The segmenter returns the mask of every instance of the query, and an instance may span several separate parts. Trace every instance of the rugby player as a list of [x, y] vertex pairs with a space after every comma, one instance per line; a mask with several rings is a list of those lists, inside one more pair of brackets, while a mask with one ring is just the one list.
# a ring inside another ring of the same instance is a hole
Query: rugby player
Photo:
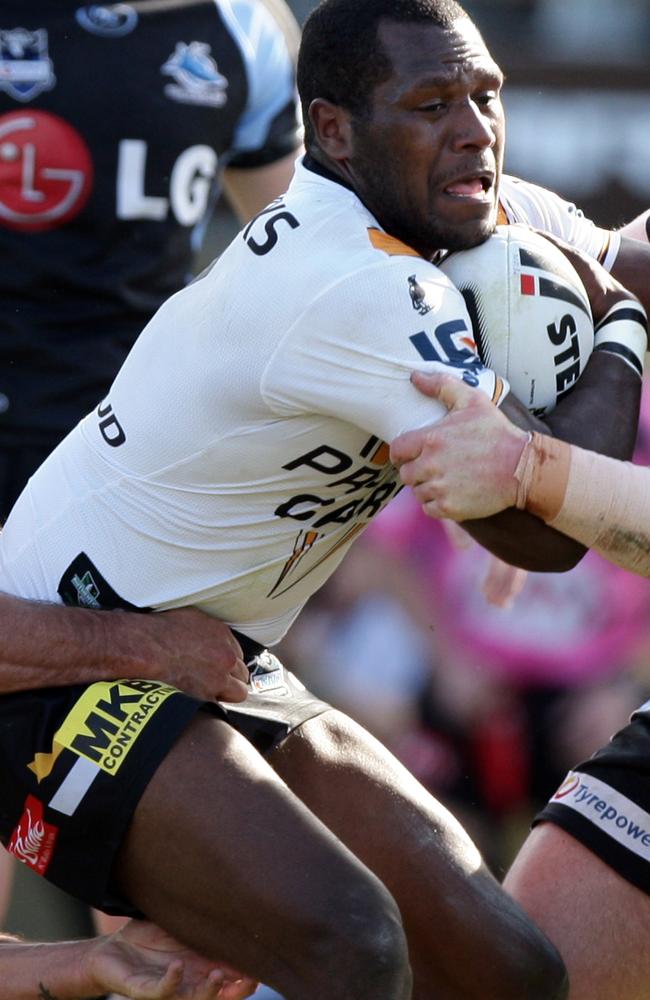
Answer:
[[[320, 1000], [335, 991], [350, 1000], [420, 997], [522, 1000], [563, 997], [567, 986], [558, 953], [499, 886], [456, 821], [368, 734], [305, 690], [264, 647], [280, 638], [307, 599], [334, 569], [352, 540], [400, 487], [382, 441], [441, 416], [445, 408], [418, 394], [408, 380], [412, 368], [447, 369], [475, 383], [527, 427], [539, 427], [462, 340], [471, 327], [461, 296], [429, 261], [438, 249], [479, 244], [495, 226], [503, 146], [502, 78], [472, 21], [452, 0], [325, 0], [304, 27], [299, 75], [308, 153], [287, 193], [252, 221], [208, 273], [168, 301], [142, 335], [107, 396], [42, 466], [12, 512], [0, 541], [0, 586], [33, 600], [61, 600], [86, 606], [160, 610], [195, 605], [235, 627], [250, 669], [250, 694], [238, 705], [204, 703], [152, 679], [60, 687], [1, 698], [0, 753], [7, 802], [2, 834], [14, 854], [36, 814], [41, 832], [33, 867], [68, 891], [116, 913], [139, 910], [202, 954], [232, 962], [294, 1000]], [[600, 450], [628, 458], [634, 443], [640, 379], [617, 355], [594, 355], [581, 381], [585, 391], [565, 398], [548, 423]], [[568, 568], [584, 548], [521, 510], [473, 523], [473, 535], [493, 550], [537, 568]], [[598, 265], [576, 258], [598, 319], [623, 302], [639, 314], [635, 299]], [[617, 409], [617, 428], [594, 419], [603, 407]]]

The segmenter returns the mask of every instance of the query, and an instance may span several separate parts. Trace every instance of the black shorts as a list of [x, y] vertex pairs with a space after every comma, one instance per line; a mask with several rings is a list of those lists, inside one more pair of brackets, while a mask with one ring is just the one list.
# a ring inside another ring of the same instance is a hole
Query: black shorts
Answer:
[[236, 706], [202, 702], [158, 681], [126, 680], [16, 693], [0, 697], [0, 839], [12, 854], [64, 891], [108, 913], [137, 914], [112, 883], [113, 862], [139, 800], [156, 769], [195, 714], [203, 709], [229, 722], [265, 754], [302, 723], [331, 707], [315, 698], [266, 650], [250, 661], [251, 691], [246, 701]]
[[630, 723], [617, 733], [608, 744], [570, 772], [548, 803], [536, 817], [534, 822], [550, 821], [561, 827], [582, 843], [619, 874], [646, 893], [650, 893], [650, 700], [633, 714]]

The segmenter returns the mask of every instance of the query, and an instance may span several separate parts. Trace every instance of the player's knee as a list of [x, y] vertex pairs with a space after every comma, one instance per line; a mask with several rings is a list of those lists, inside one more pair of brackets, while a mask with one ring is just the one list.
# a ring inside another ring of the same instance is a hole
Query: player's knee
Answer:
[[521, 953], [512, 967], [508, 992], [504, 993], [503, 1000], [567, 1000], [569, 993], [569, 982], [565, 966], [559, 952], [540, 932], [531, 942], [528, 950], [522, 957]]
[[569, 993], [569, 981], [567, 971], [563, 961], [555, 948], [551, 946], [544, 956], [542, 968], [540, 970], [531, 995], [531, 1000], [567, 1000]]
[[348, 940], [354, 935], [349, 974], [359, 989], [358, 995], [366, 997], [391, 996], [410, 996], [411, 975], [406, 937], [396, 905], [386, 891], [383, 899], [376, 901], [367, 919], [357, 917], [350, 923], [347, 934]]
[[321, 915], [320, 926], [315, 937], [314, 965], [319, 971], [336, 969], [337, 991], [339, 995], [356, 1000], [377, 1000], [377, 996], [400, 1000], [411, 996], [411, 975], [406, 938], [396, 903], [382, 884], [372, 876], [348, 886], [338, 894], [337, 905]]

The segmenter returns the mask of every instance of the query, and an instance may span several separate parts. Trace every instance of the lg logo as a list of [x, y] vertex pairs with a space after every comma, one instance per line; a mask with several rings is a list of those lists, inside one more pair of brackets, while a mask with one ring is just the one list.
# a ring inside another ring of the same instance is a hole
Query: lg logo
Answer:
[[0, 117], [0, 223], [11, 229], [30, 231], [43, 231], [63, 224], [76, 216], [85, 205], [92, 189], [93, 167], [89, 151], [83, 139], [76, 130], [58, 116], [40, 111], [25, 110], [10, 113]]
[[[81, 134], [65, 120], [51, 113], [34, 110], [10, 112], [0, 118], [0, 226], [30, 232], [44, 231], [64, 225], [77, 216], [87, 203], [92, 191], [94, 171], [91, 154]], [[119, 219], [164, 221], [171, 212], [181, 226], [193, 227], [203, 218], [208, 208], [211, 189], [217, 172], [218, 160], [216, 152], [208, 145], [195, 145], [181, 152], [172, 167], [167, 196], [149, 194], [146, 190], [147, 143], [143, 140], [126, 139], [119, 142], [115, 194], [115, 212]]]
[[181, 153], [172, 168], [169, 185], [169, 197], [155, 196], [146, 193], [145, 188], [147, 145], [145, 141], [129, 139], [120, 141], [117, 182], [117, 216], [121, 219], [146, 219], [161, 221], [167, 218], [170, 208], [179, 223], [184, 226], [194, 226], [202, 219], [208, 207], [210, 192], [217, 170], [218, 156], [211, 147], [204, 145], [192, 146]]

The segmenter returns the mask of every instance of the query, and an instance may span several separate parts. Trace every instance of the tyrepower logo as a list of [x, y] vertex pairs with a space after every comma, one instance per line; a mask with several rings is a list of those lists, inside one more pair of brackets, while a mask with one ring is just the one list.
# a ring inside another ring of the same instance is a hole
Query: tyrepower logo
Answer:
[[29, 795], [26, 800], [23, 813], [13, 833], [7, 849], [20, 861], [36, 871], [41, 875], [45, 873], [50, 863], [58, 833], [58, 828], [44, 820], [43, 804], [33, 796]]
[[591, 776], [575, 772], [570, 772], [550, 801], [551, 804], [558, 804], [576, 811], [617, 842], [644, 859], [650, 862], [650, 815], [634, 802], [605, 783]]

